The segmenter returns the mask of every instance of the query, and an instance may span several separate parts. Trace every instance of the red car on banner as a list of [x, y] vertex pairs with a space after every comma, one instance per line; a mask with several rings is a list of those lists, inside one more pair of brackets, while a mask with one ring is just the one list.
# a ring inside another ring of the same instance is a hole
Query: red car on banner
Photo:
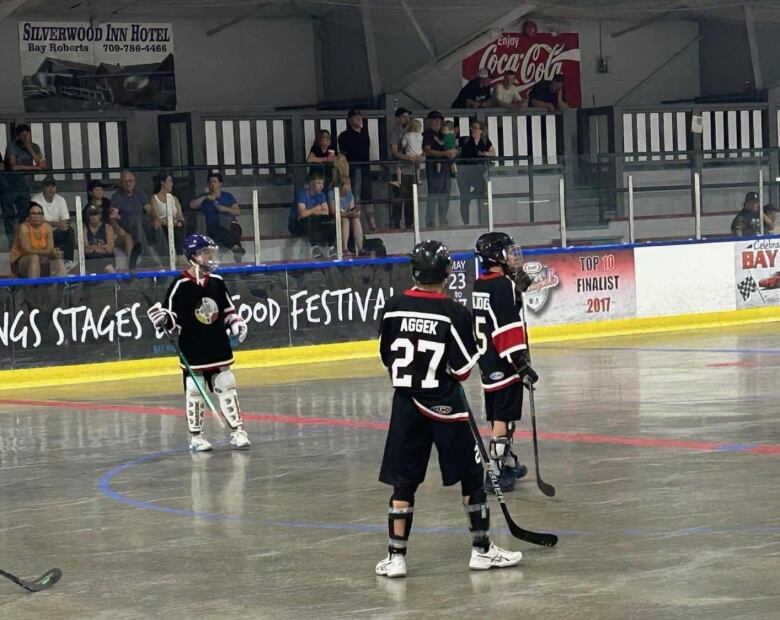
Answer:
[[466, 58], [462, 62], [462, 77], [467, 81], [476, 78], [480, 69], [487, 69], [493, 82], [497, 82], [507, 70], [515, 70], [517, 81], [521, 88], [521, 93], [526, 99], [532, 87], [541, 80], [550, 80], [557, 74], [564, 75], [564, 98], [571, 108], [581, 108], [580, 53], [578, 33], [558, 33], [503, 33], [494, 41]]

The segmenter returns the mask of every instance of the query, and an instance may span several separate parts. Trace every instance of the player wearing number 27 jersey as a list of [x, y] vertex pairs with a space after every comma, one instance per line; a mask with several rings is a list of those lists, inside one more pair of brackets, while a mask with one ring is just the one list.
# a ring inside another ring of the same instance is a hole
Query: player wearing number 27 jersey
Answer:
[[406, 550], [412, 524], [416, 489], [424, 480], [432, 446], [436, 445], [443, 486], [459, 483], [472, 537], [471, 570], [483, 570], [517, 565], [522, 557], [522, 553], [505, 551], [489, 541], [489, 513], [482, 481], [483, 468], [469, 422], [469, 410], [465, 395], [459, 383], [468, 377], [478, 358], [469, 310], [445, 296], [444, 288], [451, 269], [451, 260], [446, 247], [438, 241], [425, 241], [414, 247], [411, 263], [415, 286], [389, 300], [381, 320], [380, 354], [394, 388], [391, 418], [379, 477], [380, 481], [393, 487], [388, 513], [389, 544], [387, 558], [378, 563], [375, 570], [379, 576], [402, 577], [406, 575]]

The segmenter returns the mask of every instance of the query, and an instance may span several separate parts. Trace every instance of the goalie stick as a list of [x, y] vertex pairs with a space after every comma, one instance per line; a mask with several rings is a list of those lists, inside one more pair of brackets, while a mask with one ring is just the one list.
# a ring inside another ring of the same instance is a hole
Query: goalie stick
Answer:
[[[217, 421], [221, 429], [225, 430], [225, 424], [213, 402], [207, 392], [204, 388], [178, 345], [175, 338], [172, 333], [163, 330], [169, 342], [178, 355], [188, 374], [195, 384], [199, 392], [211, 411], [212, 415]], [[149, 306], [155, 305], [146, 293], [141, 293]]]
[[[486, 471], [491, 482], [494, 494], [500, 505], [511, 534], [516, 538], [540, 546], [552, 547], [557, 544], [558, 538], [555, 534], [539, 533], [523, 529], [514, 522], [506, 505], [497, 476], [493, 470], [487, 451], [482, 441], [478, 426], [470, 407], [467, 407], [468, 419], [470, 427], [480, 455], [483, 467]], [[461, 392], [466, 403], [467, 401], [461, 385]]]
[[56, 584], [62, 577], [62, 571], [58, 568], [52, 568], [37, 579], [30, 581], [20, 578], [10, 573], [0, 569], [0, 575], [6, 578], [27, 590], [31, 592], [38, 592], [49, 588]]

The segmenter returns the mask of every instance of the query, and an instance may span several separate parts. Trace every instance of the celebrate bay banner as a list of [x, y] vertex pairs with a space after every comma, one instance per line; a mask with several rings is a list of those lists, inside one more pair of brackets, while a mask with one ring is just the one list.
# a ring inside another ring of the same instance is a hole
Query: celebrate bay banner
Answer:
[[176, 106], [173, 35], [172, 25], [168, 23], [115, 23], [91, 24], [87, 22], [34, 22], [20, 21], [19, 26], [20, 59], [25, 112], [51, 112], [118, 109], [133, 109], [174, 110]]

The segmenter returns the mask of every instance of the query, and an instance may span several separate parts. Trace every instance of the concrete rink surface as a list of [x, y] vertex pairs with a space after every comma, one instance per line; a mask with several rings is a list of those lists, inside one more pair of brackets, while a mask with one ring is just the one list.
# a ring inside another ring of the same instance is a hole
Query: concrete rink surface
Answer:
[[[772, 323], [754, 326], [538, 345], [533, 358], [541, 378], [536, 398], [543, 477], [557, 487], [557, 497], [548, 500], [536, 489], [527, 411], [516, 446], [531, 475], [507, 496], [511, 514], [522, 527], [561, 535], [556, 549], [539, 548], [510, 538], [498, 506], [492, 503], [492, 535], [497, 544], [525, 552], [520, 567], [474, 574], [468, 570], [470, 543], [458, 487], [442, 489], [435, 458], [417, 497], [406, 579], [390, 580], [374, 576], [374, 564], [386, 554], [386, 511], [391, 489], [377, 482], [392, 391], [379, 361], [367, 360], [237, 371], [240, 398], [253, 446], [248, 452], [231, 451], [213, 418], [207, 421], [207, 437], [218, 444], [213, 454], [188, 454], [180, 377], [0, 392], [0, 567], [30, 579], [57, 565], [64, 570], [63, 580], [51, 590], [33, 595], [0, 578], [0, 616], [3, 620], [179, 618], [335, 618], [780, 619], [780, 425], [778, 418], [780, 335]], [[482, 416], [480, 385], [475, 375], [465, 385], [474, 410]]]

